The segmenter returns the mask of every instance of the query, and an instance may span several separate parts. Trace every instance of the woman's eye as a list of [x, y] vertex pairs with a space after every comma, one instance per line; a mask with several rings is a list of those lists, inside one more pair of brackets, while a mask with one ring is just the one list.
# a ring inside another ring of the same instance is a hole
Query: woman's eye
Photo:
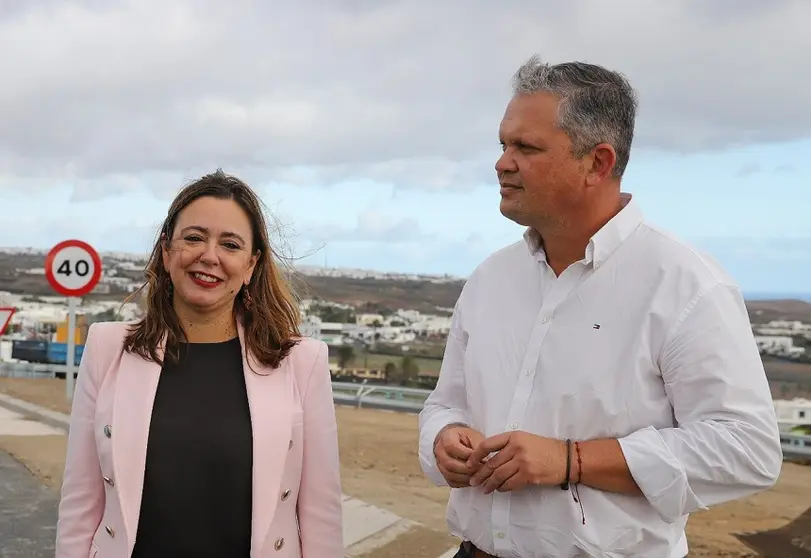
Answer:
[[198, 242], [202, 241], [202, 238], [198, 236], [194, 235], [190, 235], [190, 236], [185, 237], [185, 240], [189, 242]]
[[225, 246], [227, 249], [232, 250], [237, 250], [241, 247], [240, 246], [234, 243], [226, 243]]

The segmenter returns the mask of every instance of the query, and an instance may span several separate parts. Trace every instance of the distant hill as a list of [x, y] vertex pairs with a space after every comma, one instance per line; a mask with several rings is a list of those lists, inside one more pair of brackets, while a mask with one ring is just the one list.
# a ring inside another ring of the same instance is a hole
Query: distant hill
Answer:
[[371, 310], [375, 308], [395, 311], [399, 309], [414, 309], [426, 313], [446, 313], [443, 309], [452, 309], [461, 292], [465, 281], [443, 282], [436, 282], [409, 280], [388, 280], [368, 278], [356, 278], [313, 276], [306, 276], [297, 273], [294, 278], [294, 287], [302, 297], [319, 298], [330, 301], [360, 307], [366, 306]]
[[[400, 309], [413, 309], [428, 313], [447, 313], [442, 311], [453, 308], [462, 290], [465, 280], [451, 281], [441, 281], [347, 277], [337, 276], [306, 275], [296, 273], [293, 280], [294, 286], [301, 296], [316, 298], [347, 304], [370, 311], [386, 309], [393, 311]], [[44, 262], [42, 255], [0, 253], [0, 291], [40, 296], [53, 294], [44, 276], [23, 274], [17, 270], [41, 268]], [[811, 303], [798, 300], [759, 300], [746, 302], [752, 323], [764, 323], [774, 320], [797, 320], [811, 323]], [[135, 272], [119, 272], [137, 281], [139, 274]], [[124, 297], [121, 292], [113, 292], [111, 297], [116, 299]], [[107, 298], [103, 295], [93, 295], [93, 298]]]
[[757, 324], [767, 323], [774, 320], [778, 320], [801, 321], [807, 323], [811, 323], [811, 303], [800, 300], [759, 300], [755, 301], [747, 301], [746, 303], [749, 313], [751, 322]]
[[791, 399], [795, 397], [811, 397], [811, 364], [784, 360], [768, 356], [762, 358], [773, 397], [780, 399]]

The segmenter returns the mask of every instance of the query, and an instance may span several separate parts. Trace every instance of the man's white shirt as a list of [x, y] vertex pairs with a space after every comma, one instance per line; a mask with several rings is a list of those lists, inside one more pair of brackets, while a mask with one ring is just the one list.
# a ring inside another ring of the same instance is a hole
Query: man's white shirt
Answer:
[[512, 492], [486, 494], [479, 488], [452, 489], [446, 518], [451, 533], [494, 555], [505, 558], [628, 557], [682, 558], [688, 551], [684, 530], [689, 513], [771, 487], [783, 463], [777, 423], [766, 378], [740, 289], [714, 261], [647, 223], [630, 195], [623, 195], [625, 206], [589, 243], [584, 258], [557, 277], [548, 265], [538, 236], [528, 230], [523, 239], [491, 255], [470, 276], [456, 305], [439, 380], [420, 416], [420, 461], [425, 474], [437, 485], [447, 485], [437, 467], [432, 446], [439, 430], [450, 423], [466, 423], [487, 437], [506, 431], [524, 431], [547, 437], [577, 440], [618, 438], [631, 472], [645, 496], [631, 496], [578, 487], [587, 523], [569, 491], [554, 487], [528, 487]]

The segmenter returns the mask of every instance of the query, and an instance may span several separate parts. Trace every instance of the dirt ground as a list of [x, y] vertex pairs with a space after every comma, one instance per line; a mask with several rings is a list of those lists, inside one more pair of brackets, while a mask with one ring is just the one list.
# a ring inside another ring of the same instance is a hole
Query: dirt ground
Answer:
[[[377, 558], [411, 555], [417, 556], [430, 555], [435, 547], [441, 549], [435, 556], [454, 545], [454, 539], [445, 534], [444, 517], [448, 491], [431, 485], [421, 474], [417, 457], [418, 417], [410, 414], [339, 407], [337, 411], [339, 431], [344, 492], [418, 522], [426, 527], [413, 543], [403, 540], [372, 555]], [[750, 557], [754, 554], [734, 538], [731, 534], [766, 530], [781, 526], [800, 514], [811, 504], [811, 468], [786, 463], [776, 487], [757, 495], [692, 515], [687, 528], [692, 557]], [[65, 449], [64, 436], [41, 437], [0, 437], [0, 448], [13, 454], [54, 489], [60, 485]], [[64, 393], [64, 382], [57, 380], [31, 380], [3, 378], [0, 382], [0, 392], [62, 412], [70, 411]], [[403, 547], [404, 544], [419, 544], [421, 549]], [[431, 553], [423, 554], [430, 547]]]

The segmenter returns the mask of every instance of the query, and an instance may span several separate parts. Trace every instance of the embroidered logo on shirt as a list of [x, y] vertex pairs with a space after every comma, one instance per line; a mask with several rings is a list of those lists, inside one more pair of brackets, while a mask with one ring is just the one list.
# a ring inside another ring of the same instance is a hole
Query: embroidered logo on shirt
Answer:
[[593, 325], [593, 329], [597, 330], [600, 329], [601, 325], [596, 323], [594, 324]]

